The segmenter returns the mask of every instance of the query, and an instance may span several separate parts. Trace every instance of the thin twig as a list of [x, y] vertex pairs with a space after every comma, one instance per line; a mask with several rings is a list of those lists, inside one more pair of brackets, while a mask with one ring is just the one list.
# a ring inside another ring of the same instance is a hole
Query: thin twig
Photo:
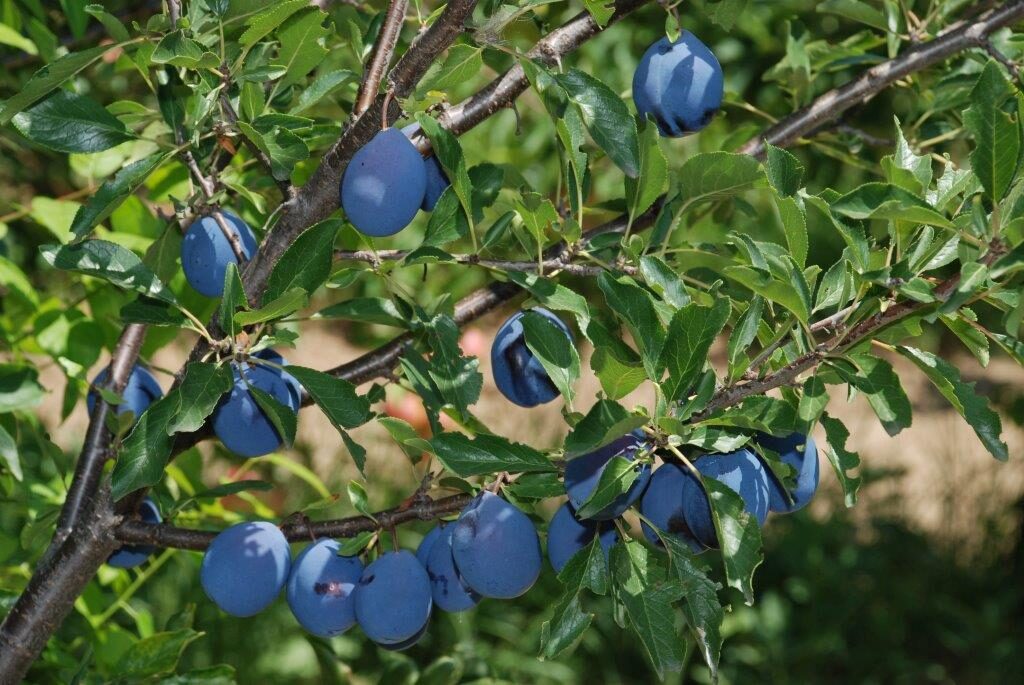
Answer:
[[408, 6], [408, 0], [390, 0], [385, 18], [362, 79], [356, 101], [352, 113], [353, 117], [358, 117], [367, 111], [377, 97], [381, 82], [393, 56], [404, 21]]
[[[555, 271], [578, 276], [596, 276], [609, 270], [599, 265], [573, 263], [566, 255], [540, 261], [529, 261], [485, 259], [473, 254], [451, 254], [451, 262], [467, 265], [473, 265], [495, 270], [531, 273], [541, 272], [549, 274]], [[336, 260], [346, 260], [366, 262], [379, 266], [383, 261], [396, 262], [404, 260], [412, 251], [402, 250], [356, 251], [337, 250], [334, 256]], [[634, 276], [639, 270], [631, 265], [619, 265], [615, 271]]]

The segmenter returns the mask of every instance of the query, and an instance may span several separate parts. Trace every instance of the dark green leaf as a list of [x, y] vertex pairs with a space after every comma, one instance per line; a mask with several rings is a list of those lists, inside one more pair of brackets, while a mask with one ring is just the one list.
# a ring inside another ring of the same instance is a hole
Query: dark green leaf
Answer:
[[856, 505], [858, 490], [862, 480], [849, 472], [860, 464], [860, 458], [856, 453], [850, 452], [846, 449], [846, 441], [849, 437], [849, 433], [844, 424], [840, 421], [824, 413], [821, 418], [821, 424], [825, 429], [830, 449], [825, 451], [826, 455], [831, 463], [845, 495], [845, 501], [847, 508]]
[[719, 298], [711, 308], [691, 304], [677, 311], [671, 321], [659, 365], [668, 371], [668, 378], [660, 384], [667, 402], [676, 402], [686, 397], [706, 363], [711, 346], [728, 321], [730, 310], [730, 301], [726, 298]]
[[103, 183], [100, 187], [77, 212], [70, 228], [71, 233], [80, 238], [85, 236], [97, 225], [107, 220], [111, 213], [121, 205], [124, 200], [135, 192], [160, 165], [167, 158], [162, 152], [131, 163], [118, 171], [114, 178]]
[[293, 443], [297, 426], [297, 419], [295, 411], [290, 407], [280, 402], [270, 394], [251, 384], [246, 387], [262, 412], [272, 425], [281, 438], [285, 448], [291, 447]]
[[179, 409], [180, 399], [177, 388], [149, 406], [138, 420], [134, 428], [123, 443], [115, 463], [111, 479], [111, 494], [115, 501], [140, 488], [156, 485], [162, 478], [171, 450], [174, 438], [168, 434], [168, 427]]
[[134, 643], [119, 660], [114, 670], [119, 677], [131, 680], [139, 680], [147, 677], [173, 673], [184, 650], [191, 643], [199, 638], [204, 634], [190, 629], [184, 629], [179, 631], [155, 633]]
[[88, 153], [99, 152], [136, 138], [124, 124], [91, 98], [62, 90], [58, 90], [44, 100], [13, 117], [13, 124], [24, 136], [37, 143], [53, 150], [68, 153]]
[[635, 343], [640, 350], [645, 369], [651, 378], [658, 378], [658, 363], [666, 335], [658, 317], [651, 295], [626, 277], [616, 280], [606, 272], [602, 272], [598, 278], [598, 284], [609, 306], [623, 321], [629, 329]]
[[741, 591], [748, 605], [753, 604], [753, 574], [762, 561], [760, 525], [755, 516], [746, 511], [744, 500], [733, 490], [714, 478], [702, 479], [709, 499], [724, 565], [728, 585]]
[[580, 378], [580, 359], [573, 341], [567, 337], [563, 331], [547, 318], [535, 312], [529, 311], [521, 319], [526, 343], [528, 348], [541, 363], [551, 381], [571, 406], [574, 398], [573, 384]]
[[338, 430], [355, 428], [367, 422], [372, 416], [369, 400], [364, 396], [356, 394], [356, 387], [349, 381], [331, 376], [322, 372], [300, 366], [290, 365], [287, 370], [302, 386]]
[[646, 417], [631, 413], [619, 404], [608, 400], [598, 400], [583, 419], [576, 425], [565, 441], [566, 457], [572, 457], [591, 452], [623, 436], [648, 422]]
[[609, 158], [629, 177], [637, 177], [641, 166], [638, 135], [635, 121], [622, 99], [604, 83], [591, 75], [576, 69], [570, 69], [566, 73], [555, 75], [555, 80], [565, 91], [572, 102], [578, 106], [588, 130], [596, 143], [607, 153]]
[[633, 461], [621, 456], [614, 456], [603, 468], [598, 482], [586, 500], [576, 513], [579, 518], [588, 519], [603, 510], [617, 498], [629, 490], [639, 475], [637, 464]]
[[354, 298], [326, 307], [315, 314], [315, 318], [348, 320], [379, 324], [406, 329], [412, 321], [401, 313], [392, 300], [381, 298], [367, 297], [365, 298]]
[[338, 230], [342, 225], [342, 221], [337, 219], [329, 219], [313, 226], [299, 235], [277, 262], [269, 277], [262, 301], [265, 305], [293, 288], [300, 288], [310, 294], [314, 293], [329, 277], [333, 260], [333, 245]]
[[1011, 101], [1012, 108], [1008, 111], [1006, 104], [1012, 94], [1012, 90], [997, 61], [989, 60], [970, 96], [971, 107], [963, 112], [964, 123], [976, 145], [971, 155], [971, 168], [984, 187], [991, 200], [998, 202], [1004, 197], [1017, 173], [1021, 143], [1021, 133], [1015, 99]]
[[120, 47], [112, 43], [91, 48], [78, 52], [70, 53], [59, 58], [38, 70], [18, 92], [0, 105], [0, 126], [7, 124], [15, 115], [47, 95], [68, 80], [95, 62], [109, 50]]
[[40, 248], [43, 258], [55, 268], [104, 279], [120, 287], [139, 292], [149, 297], [176, 305], [176, 300], [173, 293], [153, 274], [133, 252], [117, 244], [102, 240], [87, 240], [77, 243], [63, 246], [45, 245]]
[[227, 365], [218, 366], [212, 363], [192, 362], [186, 366], [184, 378], [177, 392], [180, 401], [174, 416], [167, 426], [168, 435], [180, 432], [190, 432], [199, 430], [213, 411], [221, 397], [230, 391], [233, 385], [233, 374]]
[[292, 288], [257, 310], [237, 312], [233, 318], [236, 325], [247, 326], [258, 323], [280, 319], [294, 313], [307, 305], [309, 297], [307, 292], [300, 288]]
[[793, 154], [769, 143], [765, 146], [767, 155], [765, 163], [765, 167], [768, 179], [771, 184], [782, 196], [793, 196], [801, 187], [804, 170], [803, 166]]
[[430, 441], [432, 449], [445, 466], [458, 476], [465, 477], [476, 475], [485, 475], [506, 471], [513, 473], [545, 471], [554, 471], [555, 467], [544, 454], [526, 445], [511, 442], [499, 436], [491, 435], [480, 435], [472, 440], [462, 433], [445, 432], [435, 436]]

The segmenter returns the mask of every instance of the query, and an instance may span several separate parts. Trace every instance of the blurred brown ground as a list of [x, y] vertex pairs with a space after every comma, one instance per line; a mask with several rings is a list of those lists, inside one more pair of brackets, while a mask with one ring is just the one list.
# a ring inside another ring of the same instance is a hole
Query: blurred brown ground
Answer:
[[[913, 425], [894, 438], [887, 435], [862, 396], [848, 403], [844, 387], [833, 387], [829, 412], [844, 421], [852, 434], [847, 446], [862, 457], [861, 474], [887, 469], [899, 474], [863, 490], [854, 516], [866, 521], [868, 511], [881, 512], [957, 549], [959, 559], [968, 560], [979, 554], [999, 551], [978, 549], [979, 525], [994, 525], [1009, 543], [1021, 525], [1017, 503], [1024, 495], [1024, 428], [1003, 415], [1004, 438], [1009, 445], [1010, 461], [1001, 464], [986, 452], [969, 426], [948, 405], [917, 369], [900, 358], [892, 360], [914, 406]], [[503, 319], [503, 314], [492, 314], [470, 330], [464, 344], [467, 354], [478, 354], [485, 379], [483, 394], [474, 411], [494, 431], [518, 441], [541, 447], [555, 443], [567, 431], [557, 402], [527, 410], [509, 404], [493, 387], [487, 350], [494, 330]], [[322, 414], [309, 408], [301, 414], [294, 455], [302, 455], [333, 492], [344, 492], [346, 482], [360, 476], [334, 428]], [[353, 437], [367, 449], [367, 476], [370, 482], [391, 481], [399, 491], [413, 490], [417, 478], [409, 462], [380, 426], [371, 424], [353, 431]], [[364, 351], [347, 342], [337, 323], [315, 322], [305, 326], [297, 350], [283, 351], [289, 362], [324, 369], [351, 360]], [[78, 449], [88, 420], [83, 402], [62, 425], [57, 425], [64, 378], [52, 364], [40, 377], [51, 393], [38, 411], [50, 427], [54, 440], [65, 449]], [[1024, 384], [1024, 371], [1008, 360], [997, 358], [985, 369], [965, 353], [953, 360], [966, 380], [993, 379], [1001, 383]], [[600, 386], [588, 367], [589, 350], [583, 351], [583, 378], [579, 381], [577, 410], [587, 411]], [[161, 367], [177, 369], [186, 354], [184, 344], [163, 349], [152, 362]], [[827, 517], [838, 498], [817, 498], [810, 511], [814, 517]], [[388, 389], [389, 401], [407, 408], [416, 407], [416, 399], [393, 387]], [[822, 455], [822, 486], [838, 492], [838, 484], [829, 465]], [[623, 400], [624, 405], [651, 404], [651, 392], [642, 388]], [[231, 463], [221, 458], [207, 478], [207, 485], [215, 484]], [[377, 508], [394, 504], [370, 486], [371, 506]], [[165, 389], [171, 381], [165, 376], [159, 380]], [[825, 437], [820, 430], [816, 437], [821, 444]]]

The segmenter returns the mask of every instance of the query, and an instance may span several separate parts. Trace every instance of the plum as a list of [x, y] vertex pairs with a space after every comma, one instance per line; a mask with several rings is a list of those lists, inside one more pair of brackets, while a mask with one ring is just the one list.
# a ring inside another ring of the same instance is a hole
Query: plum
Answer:
[[[122, 394], [122, 402], [117, 405], [116, 410], [119, 415], [129, 411], [133, 413], [136, 419], [154, 402], [163, 396], [162, 389], [153, 374], [145, 368], [139, 365], [134, 365]], [[109, 367], [102, 370], [92, 381], [92, 385], [97, 386], [106, 383], [109, 378]], [[99, 393], [92, 389], [88, 394], [86, 400], [88, 410], [91, 415]]]
[[612, 547], [620, 540], [615, 526], [609, 522], [604, 524], [589, 520], [578, 520], [571, 504], [565, 503], [556, 512], [549, 523], [547, 537], [547, 550], [548, 558], [555, 571], [559, 573], [574, 555], [589, 544], [600, 532], [600, 541], [606, 560]]
[[[497, 331], [491, 350], [492, 373], [498, 390], [510, 401], [520, 406], [529, 408], [548, 402], [559, 396], [559, 392], [552, 382], [543, 366], [526, 345], [525, 334], [521, 320], [526, 312], [520, 311], [508, 318]], [[567, 326], [553, 312], [541, 307], [530, 310], [543, 316], [557, 326], [566, 336], [571, 345], [574, 338]]]
[[430, 581], [425, 569], [411, 552], [404, 550], [383, 554], [365, 568], [355, 591], [355, 614], [358, 623], [368, 638], [381, 645], [402, 648], [403, 644], [416, 637], [425, 627], [432, 611], [432, 601]]
[[[149, 545], [123, 545], [109, 556], [106, 563], [111, 566], [119, 568], [130, 568], [140, 565], [151, 556], [157, 547]], [[146, 497], [139, 506], [138, 515], [141, 521], [148, 523], [160, 523], [162, 519], [156, 504], [151, 498]]]
[[464, 611], [474, 607], [482, 597], [466, 585], [455, 565], [452, 553], [452, 542], [453, 526], [445, 526], [430, 547], [426, 568], [431, 584], [433, 603], [442, 610], [453, 613]]
[[[302, 390], [301, 384], [290, 374], [283, 370], [272, 369], [274, 367], [263, 367], [277, 371], [288, 385], [292, 401], [289, 406], [301, 407]], [[258, 358], [281, 366], [287, 366], [288, 362], [279, 353], [270, 348], [266, 348], [257, 352], [253, 356]]]
[[649, 47], [638, 63], [632, 82], [633, 99], [641, 120], [651, 115], [661, 134], [668, 137], [678, 137], [701, 130], [708, 125], [722, 103], [724, 88], [722, 68], [712, 51], [690, 32], [684, 31], [674, 43], [663, 37]]
[[[590, 453], [570, 459], [565, 468], [564, 482], [570, 502], [577, 512], [581, 509], [599, 482], [605, 467], [612, 458], [619, 456], [634, 460], [637, 452], [647, 446], [641, 431], [634, 431]], [[589, 518], [597, 520], [605, 520], [618, 517], [643, 494], [651, 475], [650, 464], [639, 465], [639, 475], [627, 491], [618, 497], [606, 507]]]
[[[683, 502], [688, 483], [692, 486], [700, 487], [695, 478], [687, 469], [672, 463], [665, 463], [654, 471], [649, 484], [640, 502], [640, 512], [651, 524], [664, 533], [673, 535], [686, 544], [695, 553], [699, 553], [707, 549], [693, 534], [685, 520]], [[645, 520], [641, 525], [645, 537], [653, 544], [659, 546], [663, 544], [659, 535]]]
[[468, 587], [485, 597], [510, 599], [522, 595], [532, 587], [541, 572], [542, 558], [538, 535], [532, 522], [523, 512], [497, 495], [486, 491], [473, 499], [463, 510], [453, 526], [451, 548], [456, 567]]
[[291, 562], [289, 543], [279, 528], [270, 522], [258, 521], [235, 524], [218, 534], [207, 549], [202, 562], [200, 577], [202, 586], [208, 597], [224, 611], [232, 616], [245, 617], [257, 614], [273, 602], [287, 581]]
[[354, 592], [362, 574], [363, 564], [358, 557], [339, 556], [339, 543], [333, 539], [324, 539], [311, 544], [293, 561], [287, 584], [286, 597], [292, 613], [305, 630], [320, 637], [330, 637], [344, 633], [355, 624]]
[[[208, 297], [220, 297], [223, 293], [224, 283], [227, 266], [230, 262], [238, 263], [238, 259], [230, 243], [212, 214], [207, 214], [194, 221], [187, 230], [181, 245], [181, 263], [187, 282], [198, 292]], [[257, 242], [252, 230], [242, 219], [227, 211], [221, 210], [225, 222], [239, 237], [243, 255], [247, 261], [252, 259], [257, 250]]]
[[446, 524], [442, 523], [433, 528], [424, 536], [419, 545], [415, 554], [420, 563], [426, 568], [431, 549], [435, 543], [441, 536]]
[[[425, 194], [420, 208], [425, 211], [432, 211], [443, 192], [452, 184], [436, 156], [432, 154], [424, 159], [426, 178]], [[403, 128], [401, 132], [409, 138], [420, 129], [419, 125], [414, 123]]]
[[[755, 517], [759, 525], [763, 525], [769, 510], [769, 485], [767, 472], [759, 458], [750, 450], [742, 449], [732, 453], [707, 455], [695, 460], [694, 465], [704, 478], [715, 478], [741, 496], [744, 502], [745, 510]], [[684, 483], [683, 505], [686, 524], [699, 542], [708, 547], [718, 548], [718, 540], [707, 495], [695, 479]]]
[[779, 513], [792, 513], [806, 506], [817, 490], [820, 474], [816, 444], [813, 438], [799, 433], [794, 433], [781, 438], [764, 434], [757, 437], [758, 444], [778, 454], [781, 461], [796, 470], [796, 483], [794, 488], [790, 490], [780, 481], [770, 469], [766, 469], [769, 476], [770, 494], [770, 510]]
[[297, 413], [299, 406], [299, 401], [296, 393], [277, 369], [246, 364], [234, 364], [235, 383], [230, 393], [222, 397], [212, 415], [214, 432], [227, 449], [243, 457], [256, 457], [271, 453], [281, 446], [282, 440], [276, 429], [257, 403], [245, 382], [265, 392]]
[[345, 170], [340, 189], [341, 204], [349, 221], [363, 234], [373, 237], [385, 237], [399, 232], [412, 221], [424, 200], [427, 180], [426, 167], [418, 151], [401, 131], [395, 128], [388, 128], [380, 132], [354, 155]]

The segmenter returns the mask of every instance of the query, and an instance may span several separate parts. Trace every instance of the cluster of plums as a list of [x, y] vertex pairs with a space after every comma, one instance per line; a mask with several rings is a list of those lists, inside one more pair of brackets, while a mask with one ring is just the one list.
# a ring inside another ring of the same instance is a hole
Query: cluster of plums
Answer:
[[249, 617], [268, 607], [285, 587], [287, 602], [298, 622], [309, 632], [324, 637], [339, 635], [357, 624], [372, 641], [388, 649], [401, 650], [422, 638], [434, 606], [450, 613], [470, 609], [485, 597], [506, 599], [520, 596], [532, 586], [541, 572], [541, 546], [533, 523], [523, 512], [497, 495], [486, 491], [475, 497], [452, 523], [438, 525], [425, 536], [415, 554], [408, 551], [384, 552], [366, 566], [358, 556], [340, 556], [338, 542], [328, 538], [312, 543], [292, 561], [289, 544], [279, 528], [268, 522], [239, 523], [218, 534], [206, 551], [201, 568], [201, 582], [208, 597], [229, 615]]

